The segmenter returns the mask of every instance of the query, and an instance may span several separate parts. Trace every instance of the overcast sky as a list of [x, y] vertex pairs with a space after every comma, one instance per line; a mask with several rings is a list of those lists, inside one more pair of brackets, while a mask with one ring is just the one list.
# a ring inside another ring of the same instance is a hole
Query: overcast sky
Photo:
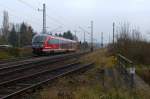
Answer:
[[[42, 29], [42, 12], [38, 12], [37, 10], [38, 8], [42, 8], [42, 4], [46, 2], [47, 14], [47, 30], [49, 31], [54, 30], [57, 32], [62, 32], [68, 30], [72, 30], [70, 31], [78, 30], [77, 34], [80, 39], [83, 39], [83, 32], [79, 27], [79, 26], [90, 32], [90, 21], [93, 20], [94, 22], [94, 38], [100, 41], [100, 33], [104, 31], [104, 42], [108, 42], [109, 40], [109, 33], [111, 37], [112, 35], [112, 22], [116, 22], [116, 28], [121, 23], [125, 22], [129, 22], [130, 23], [132, 27], [138, 27], [144, 36], [146, 37], [150, 36], [148, 33], [150, 30], [150, 0], [42, 0], [0, 0], [0, 23], [2, 24], [3, 15], [3, 11], [6, 10], [8, 11], [10, 19], [9, 18], [10, 22], [15, 23], [19, 23], [23, 21], [27, 22], [29, 24], [33, 27], [35, 31], [40, 32]], [[88, 33], [86, 39], [89, 40], [89, 38]], [[20, 1], [24, 1], [24, 3], [22, 2]]]

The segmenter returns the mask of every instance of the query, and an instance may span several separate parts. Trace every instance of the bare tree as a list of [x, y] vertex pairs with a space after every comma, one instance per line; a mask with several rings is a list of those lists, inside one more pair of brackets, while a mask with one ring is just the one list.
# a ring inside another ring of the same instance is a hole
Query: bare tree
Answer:
[[150, 62], [150, 57], [149, 59], [150, 54], [149, 49], [150, 51], [150, 43], [142, 37], [141, 32], [140, 33], [139, 29], [135, 28], [131, 28], [130, 24], [128, 23], [123, 23], [125, 24], [121, 24], [118, 29], [118, 35], [117, 40], [115, 44], [115, 46], [113, 50], [115, 53], [119, 53], [129, 58], [135, 62], [143, 64], [149, 64]]
[[9, 12], [5, 11], [3, 13], [3, 21], [2, 34], [6, 41], [8, 41], [9, 31], [9, 18], [8, 13]]

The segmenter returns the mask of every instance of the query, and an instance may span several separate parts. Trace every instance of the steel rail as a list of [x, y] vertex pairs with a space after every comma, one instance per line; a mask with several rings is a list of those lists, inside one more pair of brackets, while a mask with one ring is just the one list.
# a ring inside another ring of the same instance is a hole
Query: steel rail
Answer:
[[20, 57], [7, 59], [2, 59], [0, 60], [0, 64], [3, 64], [12, 62], [16, 61], [15, 62], [27, 59], [35, 57], [36, 56], [28, 56], [26, 57]]
[[51, 59], [50, 61], [45, 61], [29, 64], [31, 65], [22, 65], [18, 67], [13, 68], [9, 68], [0, 70], [0, 76], [8, 75], [12, 73], [12, 74], [16, 72], [18, 72], [24, 70], [30, 69], [35, 67], [48, 64], [53, 63], [64, 60], [68, 59], [70, 57], [62, 57], [64, 58], [60, 57], [62, 58]]
[[[78, 54], [68, 55], [65, 57], [59, 57], [55, 59], [51, 59], [50, 61], [45, 61], [39, 62], [35, 64], [35, 63], [28, 65], [24, 66], [26, 65], [23, 65], [15, 67], [11, 68], [13, 67], [8, 68], [0, 69], [0, 79], [1, 77], [0, 82], [1, 83], [10, 79], [12, 79], [18, 77], [20, 75], [21, 77], [23, 73], [25, 75], [27, 73], [32, 73], [32, 71], [31, 70], [35, 71], [36, 72], [37, 71], [45, 68], [47, 68], [50, 66], [44, 66], [44, 67], [41, 65], [47, 65], [51, 63], [56, 63], [56, 62], [65, 60], [70, 58], [77, 59], [74, 57], [78, 57], [83, 54], [84, 53], [80, 53], [80, 55], [79, 54], [77, 55]], [[36, 71], [35, 70], [34, 68], [37, 67], [36, 70]]]
[[[0, 67], [0, 70], [4, 70], [5, 69], [15, 68], [20, 66], [29, 65], [29, 64], [39, 63], [43, 61], [46, 61], [46, 60], [51, 60], [51, 59], [61, 58], [61, 57], [68, 57], [69, 56], [71, 57], [71, 56], [75, 56], [75, 55], [81, 55], [86, 53], [83, 52], [83, 53], [73, 53], [74, 54], [58, 55], [58, 56], [52, 56], [52, 57], [42, 57], [42, 58], [39, 58], [34, 60], [34, 59], [28, 60], [22, 62], [22, 61], [19, 64], [18, 63], [16, 63], [12, 65], [11, 64], [3, 64], [4, 66], [3, 67]], [[1, 65], [0, 66], [1, 66]]]
[[34, 59], [32, 58], [18, 61], [5, 63], [1, 64], [0, 63], [0, 68], [6, 67], [7, 69], [7, 66], [16, 65], [16, 64], [20, 64], [24, 63], [29, 62], [37, 61], [46, 59], [51, 58], [59, 57], [65, 55], [70, 55], [68, 54], [62, 54], [64, 55], [60, 54], [62, 55], [49, 56], [35, 57]]
[[0, 83], [11, 80], [12, 79], [13, 79], [27, 75], [40, 72], [41, 71], [43, 71], [49, 69], [55, 69], [55, 68], [60, 66], [64, 64], [72, 63], [73, 62], [77, 62], [77, 59], [72, 59], [66, 60], [68, 59], [65, 59], [61, 60], [57, 60], [60, 61], [56, 63], [56, 62], [49, 64], [45, 63], [47, 64], [40, 65], [35, 68], [35, 67], [29, 69], [21, 70], [17, 71], [13, 73], [4, 75], [5, 76], [0, 76], [1, 80], [0, 78]]
[[[70, 73], [80, 70], [84, 68], [85, 68], [89, 67], [93, 65], [93, 63], [88, 64], [84, 65], [79, 64], [75, 63], [76, 64], [69, 64], [63, 67], [56, 69], [48, 71], [48, 70], [40, 74], [43, 74], [42, 77], [37, 74], [35, 78], [35, 76], [29, 77], [24, 80], [23, 79], [19, 79], [22, 81], [15, 82], [14, 85], [19, 85], [17, 86], [23, 87], [18, 90], [13, 91], [13, 89], [10, 93], [9, 91], [8, 94], [1, 95], [0, 98], [1, 99], [7, 99], [17, 95], [18, 94], [19, 94], [26, 91], [27, 90], [37, 87], [49, 81], [51, 81], [57, 78]], [[6, 87], [10, 88], [10, 86], [14, 86], [9, 84], [8, 86], [7, 84], [3, 87], [8, 88]], [[33, 83], [31, 80], [33, 80], [38, 81]], [[28, 83], [25, 83], [25, 80], [28, 81]], [[29, 83], [29, 79], [30, 79], [31, 82]], [[42, 78], [44, 79], [41, 79]]]
[[38, 64], [38, 66], [41, 65], [43, 65], [47, 63], [48, 65], [48, 63], [52, 63], [56, 62], [60, 60], [67, 59], [71, 57], [76, 57], [74, 56], [78, 57], [81, 55], [74, 54], [72, 55], [68, 55], [64, 57], [63, 56], [54, 58], [49, 59], [51, 60], [46, 60], [35, 62], [28, 64], [29, 63], [19, 65], [13, 66], [8, 67], [0, 68], [0, 76], [4, 76], [4, 75], [19, 71], [32, 68], [35, 67], [35, 64]]
[[[11, 79], [11, 80], [0, 83], [0, 87], [3, 86], [8, 85], [16, 81], [17, 81], [27, 78], [36, 76], [42, 74], [46, 72], [52, 71], [56, 69], [59, 69], [57, 68], [53, 69], [52, 69], [41, 71], [40, 72], [27, 75], [13, 79]], [[69, 66], [75, 64], [79, 64], [79, 62], [74, 62], [76, 63], [69, 64]], [[67, 64], [67, 66], [68, 66], [68, 65]]]

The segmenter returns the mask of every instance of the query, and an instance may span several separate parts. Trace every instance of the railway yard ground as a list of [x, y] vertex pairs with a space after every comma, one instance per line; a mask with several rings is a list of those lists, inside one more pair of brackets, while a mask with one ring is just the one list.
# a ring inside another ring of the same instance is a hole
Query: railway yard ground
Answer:
[[[58, 99], [149, 99], [150, 96], [149, 77], [150, 76], [148, 66], [137, 66], [136, 71], [138, 75], [135, 75], [135, 81], [134, 88], [131, 88], [129, 80], [125, 79], [124, 75], [120, 74], [117, 64], [117, 58], [109, 53], [106, 49], [99, 49], [91, 53], [78, 53], [74, 54], [72, 53], [68, 54], [64, 54], [52, 56], [36, 57], [23, 57], [11, 59], [7, 59], [0, 61], [0, 99]], [[34, 86], [38, 86], [35, 89]]]
[[116, 68], [117, 59], [109, 54], [106, 49], [101, 49], [91, 53], [90, 53], [80, 57], [78, 60], [83, 64], [94, 62], [95, 65], [92, 68], [78, 71], [62, 77], [60, 77], [47, 84], [42, 86], [38, 89], [31, 91], [25, 93], [20, 96], [19, 95], [19, 99], [149, 99], [150, 95], [150, 89], [149, 85], [144, 82], [138, 75], [135, 75], [135, 84], [134, 88], [130, 88], [129, 82], [124, 79], [123, 80], [124, 76], [119, 73], [117, 67]]
[[19, 48], [21, 49], [17, 48], [2, 48], [4, 49], [0, 48], [0, 62], [3, 61], [14, 60], [18, 59], [17, 60], [21, 58], [24, 58], [33, 56], [32, 51], [32, 49], [30, 48]]

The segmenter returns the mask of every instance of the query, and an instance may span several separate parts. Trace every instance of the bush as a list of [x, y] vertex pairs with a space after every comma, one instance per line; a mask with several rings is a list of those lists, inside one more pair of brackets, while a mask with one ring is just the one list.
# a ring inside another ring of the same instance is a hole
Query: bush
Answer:
[[126, 25], [122, 26], [121, 27], [119, 33], [120, 35], [117, 36], [117, 40], [115, 44], [114, 45], [110, 45], [109, 48], [112, 48], [109, 50], [113, 51], [114, 54], [119, 53], [130, 59], [134, 62], [139, 64], [143, 64], [146, 65], [150, 64], [150, 57], [149, 59], [150, 53], [150, 43], [148, 42], [144, 39], [142, 37], [139, 31], [135, 29], [131, 31], [129, 28], [129, 26], [124, 26]]

